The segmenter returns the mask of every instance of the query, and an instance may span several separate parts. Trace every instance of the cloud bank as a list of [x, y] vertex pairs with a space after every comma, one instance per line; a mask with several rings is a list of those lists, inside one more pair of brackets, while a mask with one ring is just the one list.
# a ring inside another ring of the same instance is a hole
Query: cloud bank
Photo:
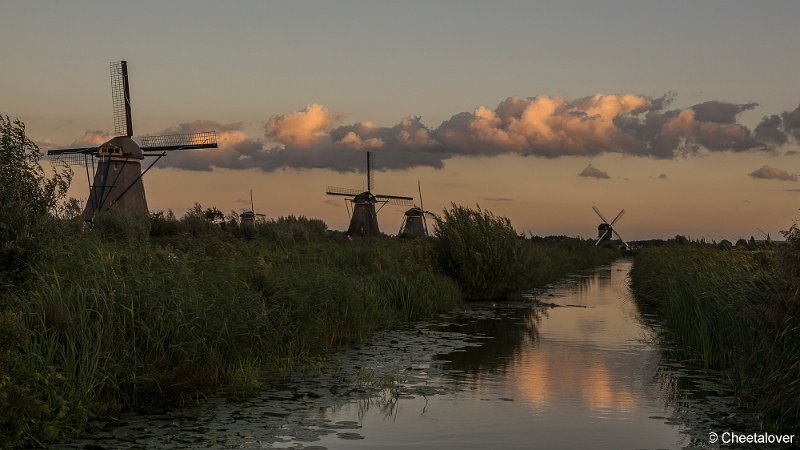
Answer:
[[285, 168], [302, 169], [322, 168], [343, 172], [364, 171], [364, 151], [369, 150], [375, 153], [375, 168], [379, 170], [402, 170], [420, 166], [441, 168], [447, 159], [457, 156], [494, 156], [506, 154], [550, 158], [569, 156], [593, 156], [608, 153], [616, 153], [658, 159], [672, 159], [692, 156], [701, 152], [736, 152], [773, 150], [787, 144], [796, 144], [800, 138], [800, 106], [793, 111], [767, 116], [752, 130], [738, 122], [738, 115], [755, 107], [755, 103], [740, 104], [718, 101], [710, 101], [682, 109], [669, 109], [673, 94], [655, 98], [630, 94], [598, 95], [573, 100], [557, 97], [507, 98], [493, 109], [482, 106], [472, 111], [455, 114], [435, 128], [426, 127], [418, 116], [409, 116], [392, 126], [378, 126], [370, 122], [341, 125], [342, 117], [319, 104], [310, 104], [301, 110], [273, 116], [264, 121], [264, 138], [254, 139], [244, 134], [240, 123], [224, 124], [208, 121], [185, 123], [154, 134], [217, 130], [221, 148], [214, 150], [183, 152], [164, 159], [164, 165], [190, 170], [211, 170], [215, 168], [277, 170]]

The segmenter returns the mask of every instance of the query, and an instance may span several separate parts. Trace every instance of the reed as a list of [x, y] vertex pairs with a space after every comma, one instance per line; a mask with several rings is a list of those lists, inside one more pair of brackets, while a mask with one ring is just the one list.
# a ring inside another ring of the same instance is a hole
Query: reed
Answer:
[[469, 299], [490, 299], [508, 296], [521, 291], [543, 286], [568, 274], [609, 262], [619, 256], [618, 252], [594, 245], [590, 242], [577, 239], [564, 238], [551, 242], [535, 242], [516, 233], [509, 219], [497, 216], [479, 207], [474, 209], [454, 204], [435, 223], [436, 236], [433, 249], [441, 269], [460, 284]]
[[693, 356], [707, 366], [725, 369], [743, 398], [757, 411], [763, 413], [766, 421], [776, 432], [800, 432], [800, 384], [800, 341], [798, 333], [797, 297], [787, 295], [786, 267], [778, 262], [780, 255], [773, 251], [748, 252], [744, 251], [728, 251], [696, 244], [683, 244], [647, 249], [637, 255], [631, 275], [631, 283], [639, 303], [643, 308], [654, 309], [663, 317], [672, 336]]
[[[178, 220], [168, 214], [155, 214], [149, 224], [136, 223], [127, 229], [120, 217], [106, 216], [89, 235], [63, 230], [63, 237], [48, 247], [45, 257], [31, 267], [31, 276], [25, 284], [2, 292], [2, 306], [17, 327], [0, 336], [0, 349], [8, 353], [0, 367], [0, 431], [5, 442], [27, 446], [63, 435], [80, 433], [89, 418], [122, 410], [191, 401], [221, 386], [235, 396], [246, 396], [260, 389], [267, 377], [287, 373], [339, 345], [361, 340], [375, 331], [455, 308], [474, 286], [467, 275], [470, 269], [485, 293], [508, 294], [542, 284], [593, 264], [608, 261], [614, 254], [577, 240], [536, 244], [512, 231], [497, 239], [489, 229], [474, 231], [459, 244], [462, 252], [447, 256], [462, 272], [456, 277], [444, 271], [436, 254], [446, 237], [419, 239], [349, 239], [339, 233], [327, 231], [323, 221], [294, 217], [258, 222], [245, 232], [238, 223], [212, 224], [205, 219], [199, 206], [191, 217]], [[486, 227], [511, 225], [506, 220], [482, 211], [465, 215]], [[476, 249], [487, 253], [471, 261]], [[499, 241], [511, 247], [493, 247]], [[512, 258], [502, 253], [510, 248]]]

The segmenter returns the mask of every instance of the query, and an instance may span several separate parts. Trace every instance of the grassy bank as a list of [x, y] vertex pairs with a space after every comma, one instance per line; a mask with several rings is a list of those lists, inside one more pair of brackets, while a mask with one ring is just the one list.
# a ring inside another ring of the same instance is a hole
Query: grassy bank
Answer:
[[[101, 217], [92, 233], [80, 233], [62, 221], [59, 235], [25, 271], [24, 282], [2, 290], [2, 320], [10, 324], [0, 337], [5, 356], [0, 361], [4, 381], [0, 386], [0, 414], [5, 440], [28, 446], [64, 435], [81, 433], [89, 418], [122, 410], [193, 401], [221, 385], [244, 395], [256, 391], [269, 376], [284, 373], [342, 343], [355, 342], [376, 331], [453, 308], [466, 298], [480, 298], [465, 277], [446, 271], [437, 255], [455, 261], [465, 256], [441, 250], [443, 237], [424, 239], [350, 239], [340, 233], [328, 231], [322, 221], [288, 217], [243, 227], [234, 220], [213, 222], [199, 208], [180, 219], [157, 213], [147, 223], [135, 223], [113, 216]], [[515, 234], [502, 249], [518, 257], [496, 260], [497, 248], [483, 245], [477, 235], [458, 241], [470, 249], [469, 259], [457, 265], [481, 279], [482, 293], [505, 295], [547, 283], [568, 273], [611, 260], [615, 254], [578, 240], [536, 243]], [[450, 226], [472, 228], [468, 221], [451, 220]], [[508, 272], [522, 275], [509, 278], [496, 276]], [[486, 230], [489, 242], [495, 235], [491, 227]]]
[[800, 433], [800, 333], [797, 291], [791, 288], [792, 283], [798, 284], [796, 274], [792, 276], [787, 254], [797, 252], [798, 242], [793, 248], [783, 253], [775, 250], [754, 252], [725, 250], [697, 244], [673, 245], [643, 250], [636, 258], [631, 274], [632, 284], [637, 300], [643, 308], [654, 309], [663, 316], [669, 330], [691, 356], [700, 360], [707, 366], [725, 369], [742, 397], [754, 411], [763, 413], [768, 428], [775, 432]]

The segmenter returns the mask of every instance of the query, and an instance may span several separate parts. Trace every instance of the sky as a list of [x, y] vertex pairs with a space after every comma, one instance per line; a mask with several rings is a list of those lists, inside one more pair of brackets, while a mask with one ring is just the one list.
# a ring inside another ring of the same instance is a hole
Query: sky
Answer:
[[[595, 237], [598, 220], [591, 207], [596, 206], [610, 219], [625, 208], [617, 230], [628, 240], [682, 235], [712, 240], [760, 237], [761, 229], [775, 238], [800, 217], [800, 83], [800, 43], [794, 31], [800, 15], [800, 1], [493, 1], [294, 1], [49, 2], [5, 0], [0, 4], [1, 113], [25, 121], [28, 135], [44, 149], [100, 143], [113, 132], [109, 62], [128, 60], [134, 136], [189, 131], [218, 131], [220, 149], [172, 152], [144, 176], [150, 211], [171, 209], [180, 216], [196, 202], [228, 212], [248, 209], [252, 189], [256, 211], [272, 218], [290, 214], [321, 218], [333, 229], [346, 229], [349, 217], [342, 197], [325, 196], [326, 186], [362, 188], [367, 149], [375, 154], [375, 193], [418, 197], [417, 182], [421, 183], [425, 209], [438, 212], [454, 203], [481, 207], [510, 218], [518, 232]], [[404, 208], [387, 205], [378, 215], [383, 232], [397, 233]], [[78, 167], [69, 194], [85, 201], [89, 191], [85, 172]]]

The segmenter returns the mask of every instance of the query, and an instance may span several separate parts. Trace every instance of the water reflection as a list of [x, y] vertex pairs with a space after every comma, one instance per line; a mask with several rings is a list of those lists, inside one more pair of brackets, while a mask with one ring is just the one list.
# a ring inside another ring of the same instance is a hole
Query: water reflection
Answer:
[[519, 307], [502, 309], [493, 319], [459, 321], [453, 328], [472, 334], [481, 334], [494, 337], [483, 346], [440, 356], [447, 374], [465, 374], [473, 378], [514, 386], [525, 402], [543, 414], [552, 408], [581, 408], [594, 418], [605, 418], [634, 411], [637, 405], [637, 390], [643, 387], [642, 364], [651, 365], [653, 356], [642, 342], [643, 330], [635, 322], [631, 325], [625, 277], [627, 267], [620, 264], [594, 272], [589, 276], [569, 279], [556, 290], [540, 296], [539, 301], [553, 305], [548, 309]]

